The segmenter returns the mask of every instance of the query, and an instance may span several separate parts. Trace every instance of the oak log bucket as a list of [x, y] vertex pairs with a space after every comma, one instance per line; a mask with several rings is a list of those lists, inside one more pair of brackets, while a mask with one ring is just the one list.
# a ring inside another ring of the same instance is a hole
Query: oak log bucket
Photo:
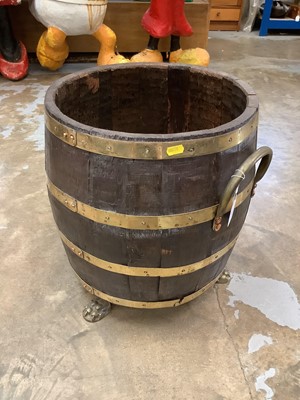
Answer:
[[[258, 99], [253, 90], [245, 83], [228, 75], [214, 72], [199, 67], [168, 64], [127, 64], [88, 69], [65, 77], [55, 82], [48, 90], [45, 101], [46, 139], [46, 167], [49, 195], [54, 217], [70, 262], [86, 289], [109, 302], [129, 307], [158, 308], [177, 306], [195, 298], [213, 285], [223, 271], [245, 220], [254, 186], [263, 176], [271, 162], [272, 152], [267, 146], [257, 150]], [[254, 165], [260, 161], [257, 171]]]

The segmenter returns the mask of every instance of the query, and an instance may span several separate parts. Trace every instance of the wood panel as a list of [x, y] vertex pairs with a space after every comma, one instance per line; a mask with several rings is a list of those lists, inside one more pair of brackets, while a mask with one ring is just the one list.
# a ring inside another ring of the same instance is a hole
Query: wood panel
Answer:
[[210, 11], [210, 20], [213, 21], [239, 21], [240, 15], [240, 8], [212, 8]]
[[239, 29], [239, 21], [211, 21], [210, 26], [210, 30], [213, 31], [238, 31]]
[[210, 30], [235, 31], [239, 30], [240, 19], [241, 13], [242, 0], [211, 0], [211, 4], [212, 8], [210, 10]]
[[211, 3], [211, 7], [216, 7], [220, 6], [222, 7], [237, 6], [241, 6], [241, 0], [211, 0], [210, 5]]

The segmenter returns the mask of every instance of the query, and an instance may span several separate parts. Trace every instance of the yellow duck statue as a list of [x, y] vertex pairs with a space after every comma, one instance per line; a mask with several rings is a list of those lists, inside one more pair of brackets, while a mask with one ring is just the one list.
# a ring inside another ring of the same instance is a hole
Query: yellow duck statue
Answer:
[[30, 0], [30, 10], [34, 17], [48, 29], [42, 35], [37, 46], [37, 56], [40, 64], [44, 67], [54, 71], [62, 67], [69, 53], [69, 48], [66, 40], [67, 36], [85, 35], [89, 34], [94, 36], [100, 42], [100, 49], [97, 61], [97, 65], [103, 65], [128, 62], [129, 60], [115, 52], [116, 46], [116, 36], [112, 30], [107, 26], [103, 24], [107, 6], [107, 0]]

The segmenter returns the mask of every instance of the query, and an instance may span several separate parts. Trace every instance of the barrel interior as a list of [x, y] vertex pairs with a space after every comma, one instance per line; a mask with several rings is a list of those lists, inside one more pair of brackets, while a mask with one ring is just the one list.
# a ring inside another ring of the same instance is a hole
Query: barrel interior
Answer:
[[78, 122], [95, 128], [132, 133], [146, 133], [167, 134], [212, 129], [236, 119], [243, 113], [247, 105], [247, 95], [235, 81], [227, 77], [207, 71], [180, 67], [164, 68], [153, 68], [137, 66], [133, 68], [101, 69], [86, 75], [80, 75], [58, 88], [55, 100], [57, 107], [67, 116]]

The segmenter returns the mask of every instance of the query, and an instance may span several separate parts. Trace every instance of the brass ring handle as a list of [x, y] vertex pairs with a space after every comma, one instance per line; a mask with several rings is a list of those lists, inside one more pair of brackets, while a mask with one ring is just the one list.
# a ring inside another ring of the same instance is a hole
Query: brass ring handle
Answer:
[[261, 160], [255, 176], [252, 191], [252, 195], [254, 194], [254, 190], [256, 186], [257, 182], [261, 180], [267, 171], [271, 161], [273, 153], [270, 147], [264, 146], [255, 151], [255, 152], [246, 159], [238, 169], [236, 169], [225, 189], [221, 198], [213, 223], [213, 230], [218, 231], [221, 229], [223, 216], [225, 213], [229, 203], [232, 197], [238, 186], [244, 178], [246, 173], [255, 166], [256, 163]]

